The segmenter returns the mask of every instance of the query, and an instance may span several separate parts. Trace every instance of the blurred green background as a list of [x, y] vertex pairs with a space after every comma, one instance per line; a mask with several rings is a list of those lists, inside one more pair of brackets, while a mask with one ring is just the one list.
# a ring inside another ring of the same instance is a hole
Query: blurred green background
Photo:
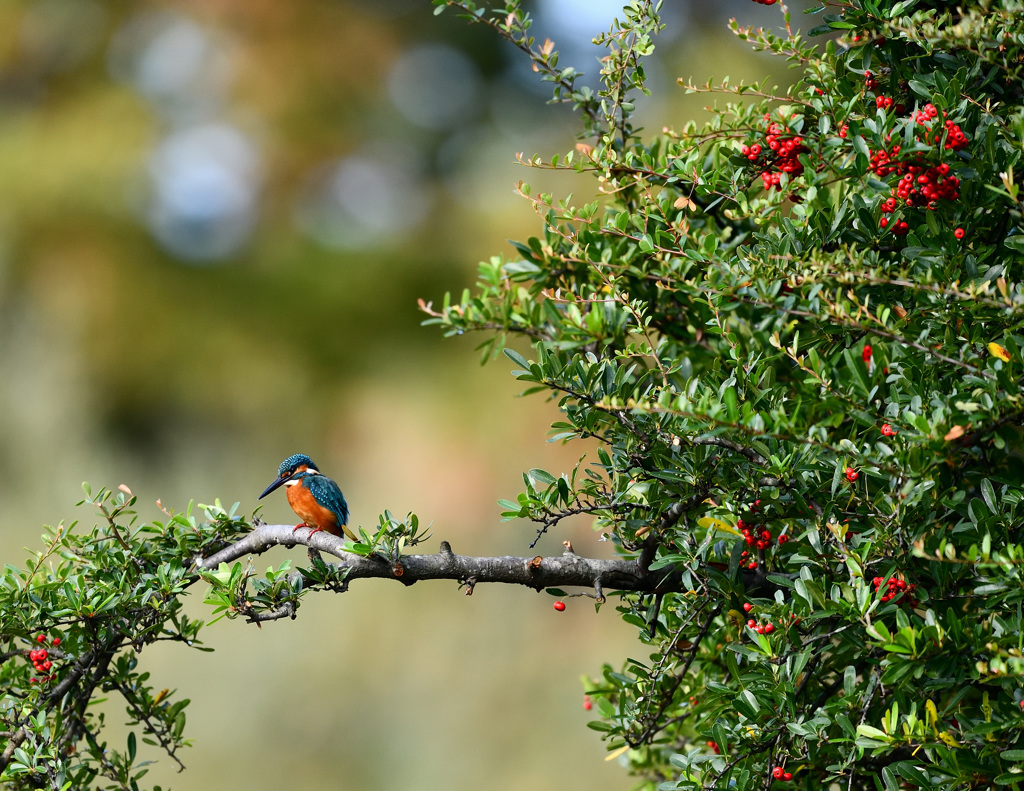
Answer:
[[[464, 554], [529, 554], [532, 526], [500, 523], [496, 499], [516, 496], [524, 468], [569, 469], [581, 450], [544, 443], [554, 407], [537, 397], [522, 400], [504, 362], [481, 368], [471, 337], [448, 340], [421, 326], [416, 299], [435, 300], [472, 284], [476, 263], [541, 230], [530, 205], [511, 194], [516, 180], [587, 199], [590, 182], [527, 170], [514, 163], [514, 152], [549, 155], [572, 149], [576, 127], [567, 108], [546, 106], [547, 92], [522, 58], [482, 27], [469, 28], [451, 12], [436, 18], [427, 0], [253, 2], [249, 0], [2, 0], [0, 14], [0, 470], [3, 562], [21, 564], [44, 524], [94, 517], [75, 506], [82, 483], [133, 488], [145, 519], [159, 518], [155, 500], [180, 511], [188, 502], [239, 501], [247, 514], [285, 455], [308, 452], [346, 491], [355, 522], [371, 528], [384, 508], [434, 522], [430, 552], [442, 537]], [[157, 680], [191, 699], [186, 775], [160, 759], [150, 778], [177, 788], [318, 789], [613, 789], [631, 784], [586, 724], [579, 676], [645, 653], [610, 605], [599, 614], [582, 598], [555, 614], [548, 595], [484, 586], [468, 599], [451, 582], [402, 586], [366, 580], [344, 596], [310, 599], [297, 620], [254, 627], [222, 620], [206, 634], [214, 654], [158, 645], [140, 655]], [[753, 55], [725, 30], [731, 14], [750, 24], [778, 21], [778, 13], [745, 0], [704, 4], [668, 0], [658, 56], [649, 67], [655, 98], [640, 105], [641, 118], [652, 130], [701, 117], [708, 96], [685, 97], [675, 78], [763, 77], [779, 65]], [[607, 26], [620, 5], [602, 0], [549, 0], [535, 4], [537, 37], [552, 37], [564, 58], [592, 75], [599, 71], [589, 38]], [[569, 536], [582, 554], [608, 556], [586, 519], [537, 545], [549, 555]], [[293, 519], [283, 496], [268, 500], [263, 517], [276, 522]], [[298, 549], [256, 558], [256, 568], [306, 556]], [[112, 700], [111, 722], [124, 721]]]

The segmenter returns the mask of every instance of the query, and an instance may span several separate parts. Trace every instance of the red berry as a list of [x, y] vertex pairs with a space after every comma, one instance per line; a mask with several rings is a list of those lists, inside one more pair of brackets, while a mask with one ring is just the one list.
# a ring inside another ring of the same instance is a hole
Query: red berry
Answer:
[[752, 570], [757, 568], [757, 562], [755, 561], [751, 561], [748, 565], [748, 569]]
[[52, 662], [48, 661], [45, 661], [42, 665], [44, 671], [49, 671], [52, 666]]
[[753, 629], [759, 634], [763, 634], [765, 629], [762, 625], [758, 625]]
[[752, 604], [748, 602], [749, 603], [744, 603], [743, 607], [744, 611], [748, 612], [748, 613], [753, 609], [753, 605]]
[[788, 781], [792, 780], [793, 775], [789, 772], [785, 772], [783, 775], [783, 780]]
[[866, 363], [870, 361], [872, 356], [872, 348], [869, 344], [865, 344], [862, 351], [862, 358], [864, 361]]
[[584, 695], [583, 708], [588, 711], [592, 709], [592, 703], [589, 695]]
[[955, 238], [959, 240], [963, 239], [965, 235], [965, 232], [963, 228], [957, 228], [954, 232]]
[[61, 643], [61, 639], [57, 637], [54, 637], [52, 641], [52, 646], [56, 647], [60, 645]]
[[752, 629], [756, 628], [757, 625], [755, 620], [750, 618], [747, 622], [747, 626]]
[[896, 432], [890, 424], [885, 423], [881, 427], [880, 432], [885, 436], [893, 436]]
[[778, 766], [774, 768], [772, 773], [774, 778], [778, 779], [782, 779], [784, 774], [784, 770], [782, 766]]
[[778, 541], [779, 545], [782, 545], [789, 541], [789, 536], [785, 534], [778, 536]]
[[768, 623], [764, 628], [764, 633], [769, 634], [773, 632], [775, 628], [773, 624], [772, 623]]
[[846, 467], [845, 473], [846, 479], [850, 482], [854, 482], [859, 478], [859, 473], [851, 467]]
[[560, 601], [556, 601], [553, 605], [554, 609], [560, 612], [565, 610], [566, 606], [564, 602]]
[[47, 640], [44, 634], [41, 634], [36, 638], [38, 643], [43, 643]]

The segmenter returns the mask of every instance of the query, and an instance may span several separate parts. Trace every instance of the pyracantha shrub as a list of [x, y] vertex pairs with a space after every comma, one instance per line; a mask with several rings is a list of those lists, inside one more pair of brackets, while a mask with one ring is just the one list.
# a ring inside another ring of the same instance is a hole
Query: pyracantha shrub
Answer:
[[717, 96], [710, 123], [665, 124], [661, 134], [645, 134], [632, 125], [632, 93], [645, 90], [643, 59], [653, 49], [660, 23], [652, 3], [634, 3], [598, 42], [607, 48], [598, 91], [583, 87], [548, 44], [535, 47], [528, 18], [516, 3], [493, 9], [451, 2], [528, 53], [557, 100], [575, 105], [583, 123], [580, 144], [568, 155], [527, 161], [534, 167], [574, 170], [593, 186], [593, 203], [521, 191], [536, 206], [544, 231], [480, 266], [478, 289], [429, 313], [447, 333], [486, 332], [485, 354], [503, 349], [528, 392], [546, 393], [558, 411], [553, 440], [585, 443], [586, 457], [564, 474], [533, 470], [504, 515], [534, 520], [540, 541], [570, 515], [596, 514], [596, 529], [639, 568], [664, 571], [666, 590], [619, 594], [618, 609], [649, 649], [590, 682], [585, 690], [601, 718], [590, 724], [651, 788], [978, 788], [1024, 781], [1022, 581], [1022, 346], [1024, 237], [1018, 179], [1024, 126], [1024, 9], [1018, 2], [854, 2], [811, 9], [809, 39], [797, 33], [783, 5], [777, 32], [731, 24], [738, 38], [790, 62], [795, 79], [790, 86], [681, 83], [684, 90]]

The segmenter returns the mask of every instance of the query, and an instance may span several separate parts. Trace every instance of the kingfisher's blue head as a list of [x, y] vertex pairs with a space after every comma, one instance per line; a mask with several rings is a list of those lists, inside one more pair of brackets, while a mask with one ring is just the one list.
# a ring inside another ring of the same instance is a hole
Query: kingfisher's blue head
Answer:
[[289, 477], [297, 471], [304, 467], [311, 470], [319, 471], [317, 466], [307, 455], [301, 454], [294, 454], [283, 461], [279, 467], [278, 473], [279, 477]]
[[309, 470], [319, 473], [318, 466], [305, 454], [295, 454], [285, 459], [279, 466], [278, 476], [265, 490], [258, 499], [261, 499], [285, 483], [303, 475]]

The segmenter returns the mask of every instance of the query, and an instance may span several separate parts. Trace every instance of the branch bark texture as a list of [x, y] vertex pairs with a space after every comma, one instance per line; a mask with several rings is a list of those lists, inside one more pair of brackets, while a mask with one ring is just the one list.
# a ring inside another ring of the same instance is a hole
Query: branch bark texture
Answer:
[[[446, 541], [442, 541], [439, 553], [430, 555], [404, 555], [395, 562], [379, 556], [364, 557], [344, 550], [344, 540], [324, 532], [313, 533], [307, 528], [295, 530], [294, 525], [259, 525], [243, 539], [208, 557], [196, 559], [197, 568], [209, 570], [251, 554], [259, 554], [273, 547], [302, 545], [338, 557], [338, 567], [347, 573], [346, 580], [365, 578], [393, 578], [407, 585], [421, 580], [444, 579], [459, 581], [472, 586], [482, 583], [520, 584], [538, 590], [548, 587], [583, 587], [595, 590], [600, 599], [603, 590], [614, 590], [663, 593], [685, 590], [679, 571], [668, 569], [649, 570], [636, 559], [602, 559], [581, 557], [569, 548], [559, 556], [543, 557], [476, 557], [456, 555]], [[759, 574], [743, 573], [748, 588], [771, 584]]]

